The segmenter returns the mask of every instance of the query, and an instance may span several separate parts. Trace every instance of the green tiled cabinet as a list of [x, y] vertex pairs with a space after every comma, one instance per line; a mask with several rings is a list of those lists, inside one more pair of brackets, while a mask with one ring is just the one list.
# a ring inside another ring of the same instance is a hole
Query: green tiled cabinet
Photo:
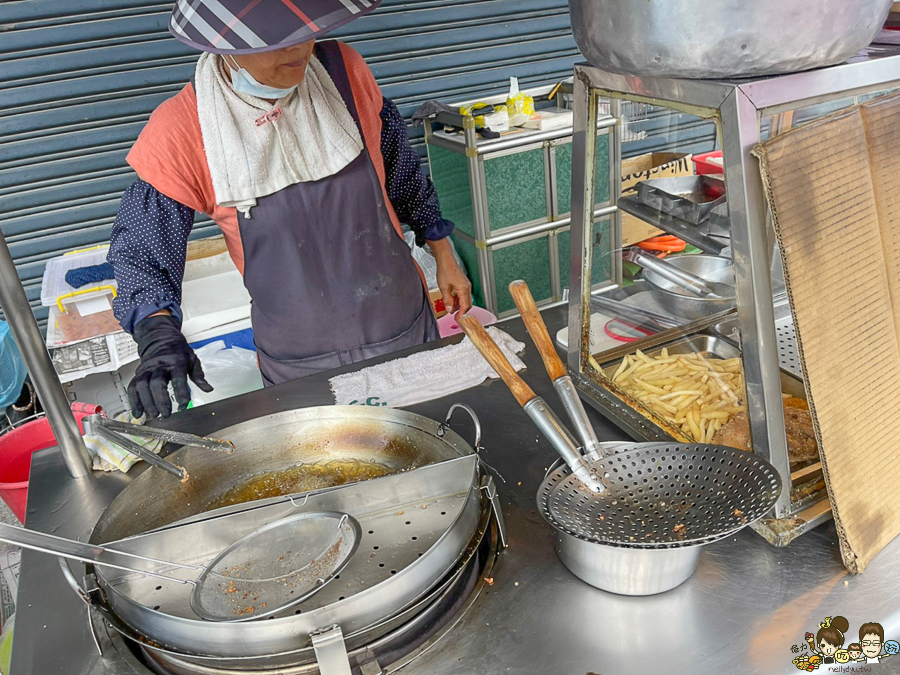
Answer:
[[538, 147], [529, 150], [486, 156], [483, 162], [483, 168], [487, 200], [488, 221], [490, 232], [498, 232], [525, 224], [537, 223], [546, 220], [549, 207], [547, 197], [544, 161], [545, 151], [543, 147]]
[[[511, 281], [522, 278], [527, 281], [538, 305], [560, 300], [569, 277], [572, 144], [570, 128], [551, 133], [524, 133], [520, 136], [509, 136], [493, 142], [478, 139], [476, 147], [467, 147], [463, 136], [428, 129], [426, 136], [431, 175], [437, 190], [444, 217], [455, 222], [454, 242], [473, 282], [475, 302], [501, 317], [515, 314], [516, 310], [507, 288]], [[595, 285], [609, 283], [612, 277], [611, 257], [612, 235], [610, 218], [602, 217], [594, 223], [594, 252], [592, 274]], [[597, 130], [595, 201], [597, 209], [609, 205], [610, 187], [609, 136], [606, 128]]]
[[[572, 142], [571, 137], [551, 142], [550, 147], [550, 160], [556, 175], [557, 215], [568, 215], [571, 210], [571, 180], [572, 158]], [[602, 135], [597, 137], [597, 144], [595, 158], [596, 169], [595, 192], [595, 205], [601, 205], [609, 201], [609, 169], [610, 165], [608, 135]]]

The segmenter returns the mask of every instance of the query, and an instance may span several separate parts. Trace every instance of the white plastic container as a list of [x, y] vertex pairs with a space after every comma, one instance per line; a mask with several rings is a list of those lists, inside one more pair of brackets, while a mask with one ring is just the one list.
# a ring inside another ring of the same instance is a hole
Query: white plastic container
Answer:
[[105, 280], [76, 289], [65, 281], [66, 273], [73, 269], [106, 263], [109, 246], [103, 245], [87, 249], [72, 251], [48, 261], [43, 275], [41, 293], [41, 305], [48, 307], [56, 306], [60, 312], [68, 312], [74, 305], [82, 317], [88, 316], [112, 309], [112, 301], [116, 294], [117, 285], [114, 279]]
[[[251, 305], [249, 293], [245, 288], [242, 277], [227, 252], [215, 256], [189, 261], [186, 266], [182, 290], [182, 300], [181, 307], [183, 314], [182, 330], [189, 342], [193, 342], [232, 331], [231, 325], [243, 322], [249, 322]], [[226, 331], [223, 327], [230, 326]]]

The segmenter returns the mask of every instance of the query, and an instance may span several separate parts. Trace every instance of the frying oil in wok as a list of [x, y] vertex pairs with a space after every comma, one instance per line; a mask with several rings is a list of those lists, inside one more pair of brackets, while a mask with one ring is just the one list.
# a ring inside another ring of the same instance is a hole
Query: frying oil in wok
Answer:
[[255, 476], [227, 491], [208, 506], [209, 510], [256, 500], [309, 491], [385, 476], [397, 470], [382, 464], [352, 460], [324, 460], [318, 462], [305, 464], [283, 470], [269, 472]]

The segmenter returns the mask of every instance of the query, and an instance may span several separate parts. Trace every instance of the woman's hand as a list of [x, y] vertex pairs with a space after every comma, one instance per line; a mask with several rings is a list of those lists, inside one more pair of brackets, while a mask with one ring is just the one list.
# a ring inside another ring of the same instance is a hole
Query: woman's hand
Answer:
[[469, 280], [454, 258], [449, 240], [447, 238], [434, 241], [427, 241], [437, 264], [436, 279], [448, 312], [465, 314], [472, 306], [472, 286]]

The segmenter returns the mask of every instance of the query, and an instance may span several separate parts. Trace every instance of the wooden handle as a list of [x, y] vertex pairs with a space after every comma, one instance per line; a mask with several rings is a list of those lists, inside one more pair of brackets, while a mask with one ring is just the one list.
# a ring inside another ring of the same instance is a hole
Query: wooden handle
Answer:
[[512, 282], [509, 286], [509, 290], [518, 309], [523, 319], [527, 329], [540, 354], [549, 377], [553, 381], [567, 374], [566, 369], [553, 344], [545, 323], [538, 309], [526, 281], [518, 280]]
[[498, 374], [510, 390], [520, 405], [524, 405], [536, 397], [535, 393], [528, 385], [516, 372], [497, 344], [475, 317], [470, 315], [465, 315], [458, 318], [459, 324], [478, 350]]

